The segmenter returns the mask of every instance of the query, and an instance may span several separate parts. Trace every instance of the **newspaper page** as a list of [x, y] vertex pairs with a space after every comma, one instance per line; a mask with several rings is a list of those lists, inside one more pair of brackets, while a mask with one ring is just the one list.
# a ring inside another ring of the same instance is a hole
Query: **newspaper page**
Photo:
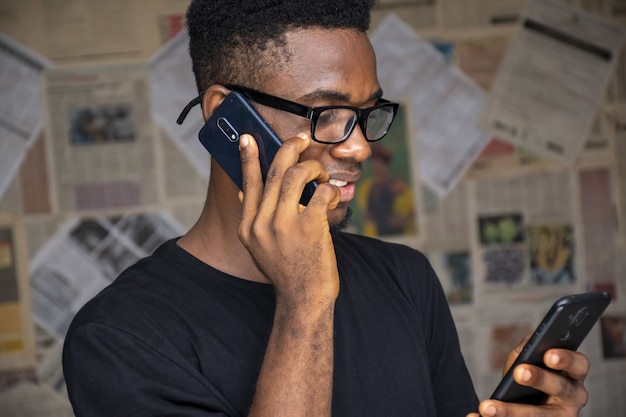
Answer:
[[192, 165], [189, 160], [175, 143], [171, 140], [159, 128], [160, 165], [164, 180], [162, 185], [165, 193], [165, 201], [159, 206], [174, 216], [187, 230], [196, 222], [203, 208], [208, 186], [208, 182]]
[[578, 6], [590, 12], [609, 17], [622, 17], [626, 16], [626, 4], [621, 0], [567, 0], [568, 3]]
[[[626, 161], [626, 102], [623, 102], [614, 108], [609, 116], [611, 124], [611, 128], [614, 134], [613, 148], [614, 168], [616, 195], [616, 207], [619, 235], [622, 244], [626, 249], [626, 164], [623, 162]], [[624, 286], [625, 290], [626, 295], [626, 282]]]
[[371, 28], [375, 29], [386, 16], [389, 13], [395, 13], [406, 22], [419, 29], [426, 28], [432, 28], [438, 25], [438, 4], [440, 0], [378, 0], [374, 5], [371, 11]]
[[515, 23], [523, 6], [525, 0], [439, 0], [441, 21], [441, 26], [447, 29], [469, 28], [471, 27], [495, 25], [502, 25]]
[[[615, 66], [615, 69], [608, 88], [607, 97], [607, 102], [626, 102], [626, 47], [623, 47]], [[622, 26], [626, 27], [626, 22], [624, 22]]]
[[[464, 248], [443, 250], [427, 249], [424, 252], [438, 277], [446, 296], [449, 305], [453, 308], [460, 306], [470, 306], [474, 302], [473, 289], [473, 283], [474, 279], [472, 271], [471, 251], [468, 245]], [[455, 318], [460, 315], [457, 311]]]
[[624, 29], [617, 25], [556, 0], [530, 0], [515, 35], [510, 43], [486, 102], [480, 125], [485, 130], [497, 136], [521, 145], [538, 154], [568, 163], [576, 161], [590, 132], [624, 39]]
[[35, 320], [45, 330], [58, 338], [63, 339], [73, 317], [80, 307], [116, 278], [122, 271], [140, 259], [149, 255], [162, 243], [168, 239], [179, 236], [182, 232], [182, 227], [170, 216], [164, 213], [140, 213], [120, 216], [87, 218], [67, 222], [37, 253], [31, 262], [31, 287]]
[[585, 168], [579, 171], [580, 203], [582, 215], [583, 240], [585, 267], [585, 275], [588, 288], [598, 290], [608, 291], [614, 298], [617, 293], [617, 231], [615, 227], [616, 223], [612, 193], [612, 181], [610, 169], [606, 167]]
[[160, 173], [156, 168], [155, 129], [150, 116], [149, 90], [146, 68], [141, 65], [117, 65], [106, 67], [80, 67], [49, 70], [45, 75], [45, 99], [48, 126], [47, 137], [49, 144], [54, 207], [61, 211], [84, 211], [153, 205], [159, 202], [158, 182]]
[[110, 0], [106, 1], [86, 0], [40, 0], [40, 5], [43, 18], [42, 24], [44, 33], [44, 45], [46, 56], [56, 61], [79, 60], [83, 62], [98, 57], [109, 59], [130, 58], [137, 58], [140, 54], [140, 46], [137, 34], [136, 20], [139, 16], [129, 0]]
[[371, 38], [377, 55], [379, 80], [387, 97], [411, 97], [411, 117], [416, 126], [417, 132], [415, 139], [417, 143], [420, 179], [440, 197], [448, 193], [457, 183], [488, 140], [488, 135], [478, 129], [477, 125], [484, 100], [484, 93], [480, 87], [454, 65], [448, 64], [440, 52], [429, 42], [423, 39], [395, 15], [391, 13], [381, 24]]
[[501, 302], [503, 297], [511, 297], [510, 301], [530, 301], [584, 288], [584, 272], [580, 272], [581, 256], [578, 242], [582, 240], [576, 211], [577, 199], [575, 175], [572, 170], [559, 169], [555, 167], [521, 175], [508, 175], [491, 178], [469, 180], [471, 196], [469, 202], [471, 235], [474, 259], [476, 294], [477, 298], [491, 299], [488, 294], [497, 293]]
[[0, 199], [0, 213], [12, 213], [16, 214], [21, 212], [21, 197], [19, 187], [19, 182], [16, 176], [12, 181], [10, 181], [3, 195]]
[[43, 69], [50, 66], [49, 62], [29, 49], [0, 32], [0, 198], [2, 197], [18, 170], [27, 150], [41, 130], [42, 126], [42, 121], [40, 75]]
[[34, 142], [26, 152], [16, 176], [10, 182], [2, 197], [0, 197], [0, 212], [27, 214], [30, 215], [50, 213], [51, 209], [51, 205], [44, 136], [43, 138], [43, 132], [37, 136]]
[[510, 36], [502, 34], [500, 35], [470, 37], [464, 39], [454, 40], [454, 61], [459, 67], [464, 72], [486, 91], [489, 90], [494, 79], [506, 50]]
[[28, 277], [28, 268], [24, 227], [23, 223], [19, 217], [15, 216], [1, 215], [0, 220], [0, 370], [32, 366], [35, 364], [35, 340]]
[[44, 137], [42, 132], [37, 138], [27, 152], [18, 173], [21, 202], [21, 213], [30, 215], [33, 214], [43, 214], [51, 212], [51, 205], [46, 154]]
[[68, 399], [57, 393], [45, 385], [38, 385], [32, 382], [21, 382], [0, 393], [0, 415], [14, 417], [39, 417], [43, 416], [66, 417], [75, 417], [70, 403]]
[[203, 178], [209, 179], [209, 157], [207, 152], [198, 140], [198, 133], [204, 124], [204, 120], [199, 106], [191, 110], [187, 117], [182, 125], [178, 125], [176, 121], [180, 113], [190, 100], [198, 96], [188, 50], [188, 33], [183, 29], [153, 56], [149, 64], [149, 76], [151, 88], [151, 104], [153, 116], [165, 133], [183, 153]]

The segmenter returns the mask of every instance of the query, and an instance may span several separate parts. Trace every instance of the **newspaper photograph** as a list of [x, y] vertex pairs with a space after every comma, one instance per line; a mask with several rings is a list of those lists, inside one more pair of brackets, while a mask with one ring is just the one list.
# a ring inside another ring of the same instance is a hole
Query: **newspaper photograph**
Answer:
[[54, 174], [51, 184], [56, 209], [62, 211], [83, 211], [152, 205], [158, 202], [158, 171], [156, 167], [155, 130], [150, 114], [149, 89], [146, 68], [142, 65], [118, 65], [105, 67], [81, 67], [50, 70], [45, 73], [45, 100], [47, 115], [51, 169]]
[[31, 262], [31, 287], [33, 308], [35, 320], [43, 329], [62, 340], [73, 317], [80, 307], [116, 278], [125, 269], [140, 259], [149, 255], [162, 243], [181, 234], [183, 228], [166, 213], [140, 214], [107, 217], [100, 216], [67, 222], [37, 253]]
[[582, 240], [582, 231], [578, 224], [575, 209], [577, 194], [575, 184], [575, 175], [571, 170], [543, 169], [531, 173], [478, 179], [468, 181], [473, 194], [473, 203], [469, 205], [472, 231], [471, 236], [474, 253], [475, 280], [478, 296], [496, 292], [504, 296], [514, 293], [522, 301], [533, 297], [535, 293], [548, 297], [563, 292], [584, 288], [584, 281], [579, 276], [580, 260], [578, 254], [579, 246], [576, 242]]
[[510, 42], [486, 101], [479, 125], [493, 135], [513, 142], [543, 156], [567, 163], [573, 163], [577, 160], [590, 133], [624, 40], [625, 28], [557, 0], [530, 0], [515, 34]]
[[353, 214], [351, 223], [359, 234], [387, 239], [416, 240], [420, 232], [418, 225], [418, 200], [415, 191], [420, 189], [418, 178], [417, 165], [412, 156], [414, 155], [411, 138], [411, 124], [407, 117], [410, 112], [409, 106], [401, 104], [393, 124], [383, 141], [371, 144], [372, 155], [363, 165], [363, 174], [359, 181], [355, 198], [351, 205]]

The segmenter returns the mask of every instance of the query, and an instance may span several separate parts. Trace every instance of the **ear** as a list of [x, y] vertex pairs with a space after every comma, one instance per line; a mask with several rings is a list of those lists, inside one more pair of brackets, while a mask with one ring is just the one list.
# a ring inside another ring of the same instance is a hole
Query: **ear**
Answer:
[[225, 87], [221, 85], [215, 84], [206, 89], [202, 99], [202, 110], [203, 116], [205, 121], [213, 114], [215, 110], [222, 102], [225, 98], [231, 91]]

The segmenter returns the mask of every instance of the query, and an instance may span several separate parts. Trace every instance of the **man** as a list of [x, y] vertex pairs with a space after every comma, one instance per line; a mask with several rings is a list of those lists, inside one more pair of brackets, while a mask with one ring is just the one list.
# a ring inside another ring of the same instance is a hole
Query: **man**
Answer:
[[[358, 114], [373, 114], [372, 106], [385, 106], [377, 79], [374, 53], [366, 34], [371, 2], [354, 0], [286, 1], [193, 1], [187, 13], [191, 54], [201, 99], [203, 116], [207, 119], [232, 89], [252, 88], [259, 101], [266, 93], [308, 106], [351, 106], [352, 118], [336, 120], [337, 136], [321, 136], [310, 119], [255, 102], [258, 111], [284, 141], [271, 166], [265, 185], [261, 179], [257, 144], [250, 136], [242, 135], [240, 143], [244, 187], [242, 193], [214, 160], [206, 203], [198, 222], [182, 238], [165, 243], [154, 255], [137, 263], [81, 310], [69, 330], [64, 351], [64, 367], [69, 394], [77, 416], [355, 416], [459, 416], [478, 410], [478, 402], [461, 355], [454, 325], [439, 283], [424, 256], [406, 247], [339, 232], [361, 172], [361, 165], [371, 154], [370, 140], [380, 139], [386, 127], [368, 119], [353, 123]], [[582, 382], [588, 371], [588, 360], [579, 353], [551, 350], [548, 365], [564, 374], [521, 365], [516, 378], [551, 395], [545, 406], [535, 407], [486, 401], [479, 406], [484, 416], [576, 416], [587, 395]], [[303, 187], [314, 179], [320, 184], [306, 208], [298, 203]]]

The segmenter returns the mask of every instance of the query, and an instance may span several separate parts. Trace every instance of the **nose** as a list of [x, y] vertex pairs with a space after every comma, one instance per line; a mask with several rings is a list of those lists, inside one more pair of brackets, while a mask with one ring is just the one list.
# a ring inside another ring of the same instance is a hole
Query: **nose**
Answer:
[[336, 159], [350, 160], [356, 162], [363, 162], [369, 158], [372, 152], [370, 144], [366, 139], [359, 124], [357, 124], [347, 140], [336, 145], [332, 145], [331, 153]]

